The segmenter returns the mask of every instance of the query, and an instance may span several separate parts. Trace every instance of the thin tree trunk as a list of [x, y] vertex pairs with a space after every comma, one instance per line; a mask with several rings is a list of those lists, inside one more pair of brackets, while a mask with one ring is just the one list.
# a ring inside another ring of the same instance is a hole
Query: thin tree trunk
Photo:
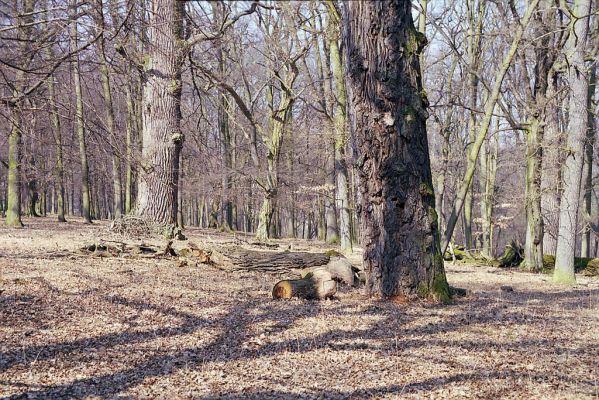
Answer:
[[131, 90], [131, 83], [127, 82], [125, 87], [126, 93], [127, 110], [126, 133], [126, 172], [125, 195], [125, 213], [128, 214], [132, 212], [133, 202], [133, 187], [134, 183], [133, 174], [133, 131], [135, 124], [135, 116], [133, 100]]
[[335, 91], [336, 107], [334, 111], [335, 141], [335, 165], [336, 187], [336, 206], [339, 217], [338, 221], [340, 240], [340, 246], [342, 250], [352, 249], [352, 245], [350, 229], [351, 218], [349, 208], [348, 171], [346, 158], [347, 138], [347, 97], [344, 76], [344, 70], [338, 42], [340, 39], [340, 16], [332, 1], [328, 1], [327, 4], [329, 12], [329, 24], [333, 28], [329, 40], [329, 45], [332, 71], [335, 85]]
[[50, 113], [54, 132], [55, 152], [56, 162], [55, 166], [56, 182], [58, 186], [56, 193], [56, 205], [58, 222], [66, 222], [65, 215], [65, 211], [64, 198], [65, 194], [64, 179], [64, 174], [63, 151], [61, 129], [61, 123], [55, 99], [54, 77], [52, 76], [47, 80], [48, 88]]
[[[81, 197], [82, 203], [81, 214], [85, 223], [91, 223], [91, 204], [89, 182], [89, 168], [87, 158], [86, 140], [85, 133], [83, 106], [79, 61], [79, 55], [78, 53], [73, 56], [72, 64], [72, 68], [75, 91], [76, 111], [76, 126], [79, 143], [79, 148], [81, 167]], [[71, 51], [74, 51], [77, 47], [78, 34], [77, 21], [75, 18], [71, 23], [70, 30]], [[72, 16], [77, 15], [77, 6], [75, 0], [71, 2], [72, 11], [71, 9]]]
[[102, 83], [104, 99], [104, 105], [106, 117], [106, 124], [109, 141], [112, 147], [112, 168], [113, 190], [113, 218], [118, 218], [123, 214], [122, 195], [122, 184], [120, 174], [120, 161], [118, 155], [119, 140], [117, 138], [116, 134], [114, 112], [109, 69], [105, 51], [105, 27], [103, 10], [104, 4], [104, 0], [96, 0], [95, 20], [96, 26], [99, 31], [99, 38], [97, 42], [97, 48], [100, 61], [100, 72]]
[[[482, 29], [486, 11], [486, 1], [479, 1], [469, 0], [467, 4], [469, 17], [469, 30], [473, 32], [468, 39], [468, 55], [470, 70], [468, 81], [470, 106], [468, 124], [468, 135], [469, 145], [467, 148], [467, 153], [473, 149], [469, 146], [474, 143], [476, 135], [476, 110], [478, 106], [479, 76], [481, 72], [482, 60]], [[473, 186], [470, 184], [464, 203], [463, 220], [465, 243], [466, 249], [473, 249], [474, 247], [472, 232], [473, 190]], [[467, 169], [475, 169], [476, 157], [467, 156]]]
[[[22, 175], [21, 169], [22, 157], [22, 133], [21, 129], [22, 119], [22, 100], [18, 100], [20, 101], [7, 103], [9, 110], [10, 131], [8, 139], [8, 161], [7, 194], [6, 225], [17, 227], [22, 227], [23, 225], [21, 218], [21, 197]], [[35, 1], [31, 0], [24, 0], [22, 6], [21, 13], [18, 13], [17, 20], [17, 35], [20, 40], [19, 44], [20, 56], [24, 58], [22, 62], [22, 69], [17, 69], [15, 76], [15, 82], [13, 88], [13, 98], [17, 100], [24, 90], [25, 75], [24, 71], [32, 61], [32, 56], [29, 55], [30, 39], [32, 34], [33, 16]]]
[[[590, 224], [592, 216], [596, 215], [593, 209], [592, 195], [593, 187], [593, 158], [596, 130], [595, 132], [594, 98], [596, 83], [596, 67], [597, 63], [595, 60], [589, 68], [589, 83], [587, 100], [588, 124], [585, 147], [585, 162], [583, 171], [584, 187], [584, 208], [583, 213], [585, 220], [582, 236], [581, 251], [581, 257], [591, 258], [591, 231]], [[599, 18], [595, 17], [596, 21]]]
[[22, 227], [21, 214], [21, 158], [22, 139], [20, 127], [21, 122], [21, 114], [20, 105], [10, 106], [10, 111], [11, 129], [8, 140], [8, 162], [7, 195], [6, 226]]
[[561, 198], [562, 184], [561, 166], [563, 163], [563, 136], [560, 131], [559, 126], [559, 114], [561, 107], [562, 100], [557, 93], [557, 77], [554, 71], [548, 79], [548, 85], [547, 96], [548, 102], [546, 106], [545, 123], [545, 133], [542, 144], [543, 148], [541, 187], [541, 205], [544, 229], [543, 242], [543, 254], [546, 254], [555, 256], [556, 252], [558, 227], [559, 223], [559, 210]]
[[532, 0], [529, 4], [526, 13], [517, 26], [514, 38], [510, 47], [501, 64], [499, 69], [495, 75], [495, 80], [494, 85], [485, 105], [485, 113], [478, 128], [478, 132], [470, 150], [468, 154], [470, 161], [457, 193], [452, 212], [448, 220], [445, 236], [441, 248], [443, 255], [453, 235], [454, 229], [463, 206], [474, 175], [477, 160], [480, 150], [488, 132], [494, 108], [500, 93], [503, 80], [509, 68], [518, 48], [525, 28], [538, 4], [539, 0]]

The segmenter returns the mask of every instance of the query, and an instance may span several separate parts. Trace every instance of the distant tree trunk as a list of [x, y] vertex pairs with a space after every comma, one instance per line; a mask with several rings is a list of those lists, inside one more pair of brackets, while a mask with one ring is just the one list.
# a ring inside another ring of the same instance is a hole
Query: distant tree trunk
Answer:
[[346, 29], [344, 36], [348, 62], [348, 79], [352, 111], [350, 114], [358, 156], [357, 163], [361, 193], [358, 213], [361, 223], [361, 235], [364, 248], [363, 262], [367, 277], [366, 290], [368, 295], [376, 297], [403, 296], [410, 297], [430, 297], [448, 301], [450, 296], [440, 249], [425, 122], [427, 101], [423, 95], [419, 64], [419, 55], [426, 40], [414, 27], [411, 14], [411, 2], [403, 0], [390, 0], [377, 2], [348, 2], [346, 9]]
[[[62, 141], [61, 122], [60, 117], [56, 103], [55, 82], [55, 78], [52, 74], [47, 80], [49, 109], [53, 130], [53, 134], [56, 160], [54, 169], [56, 188], [52, 198], [53, 211], [57, 213], [58, 222], [66, 222], [65, 213], [65, 194], [64, 171], [63, 150]], [[51, 59], [53, 55], [51, 46], [46, 46], [44, 52], [47, 58]], [[51, 1], [47, 0], [46, 6], [49, 9], [51, 5]]]
[[61, 127], [60, 118], [56, 104], [55, 98], [54, 77], [50, 76], [47, 82], [48, 86], [49, 102], [50, 111], [54, 134], [55, 150], [55, 155], [56, 159], [55, 166], [56, 182], [57, 186], [56, 193], [56, 198], [54, 202], [56, 207], [58, 222], [66, 222], [65, 215], [65, 198], [64, 175], [63, 149], [62, 142]]
[[[314, 42], [316, 49], [315, 60], [320, 83], [316, 88], [320, 89], [318, 95], [322, 97], [321, 105], [327, 118], [325, 125], [326, 133], [323, 140], [325, 155], [325, 183], [326, 191], [324, 195], [324, 216], [325, 228], [320, 231], [323, 235], [319, 234], [320, 239], [325, 240], [329, 243], [335, 243], [339, 240], [337, 215], [335, 208], [336, 203], [335, 198], [336, 174], [335, 167], [335, 140], [332, 134], [332, 128], [330, 118], [332, 114], [332, 91], [330, 74], [331, 70], [330, 59], [332, 55], [330, 51], [330, 39], [323, 38], [324, 59], [321, 55], [318, 40], [316, 36]], [[330, 34], [332, 21], [328, 21], [327, 34]]]
[[577, 218], [581, 185], [581, 177], [584, 160], [584, 144], [586, 135], [588, 118], [587, 106], [588, 86], [588, 78], [584, 59], [588, 33], [591, 5], [591, 0], [576, 0], [574, 6], [569, 29], [569, 36], [565, 46], [564, 51], [568, 67], [567, 81], [570, 92], [566, 146], [568, 150], [563, 171], [563, 185], [564, 190], [560, 205], [559, 222], [555, 267], [553, 277], [554, 281], [562, 283], [575, 283], [574, 259], [576, 247], [577, 229]]
[[543, 139], [544, 135], [547, 97], [551, 69], [555, 58], [554, 54], [550, 54], [551, 36], [551, 22], [554, 18], [551, 2], [544, 0], [538, 12], [533, 19], [534, 36], [540, 41], [535, 49], [536, 63], [534, 71], [534, 85], [531, 102], [532, 114], [527, 132], [526, 169], [526, 206], [527, 226], [523, 266], [527, 269], [534, 271], [540, 271], [543, 267], [543, 249], [544, 223], [542, 214], [541, 193], [541, 177], [543, 154]]
[[145, 80], [142, 103], [143, 121], [143, 146], [139, 176], [139, 188], [136, 211], [138, 215], [160, 224], [173, 225], [177, 223], [177, 212], [179, 161], [184, 136], [181, 130], [181, 109], [180, 105], [182, 86], [181, 74], [182, 60], [181, 53], [184, 10], [184, 2], [173, 0], [154, 0], [150, 15], [150, 22], [147, 30], [150, 44], [146, 57]]
[[495, 106], [498, 100], [503, 80], [511, 64], [520, 43], [525, 28], [540, 0], [531, 0], [525, 14], [521, 20], [517, 25], [513, 40], [498, 70], [495, 75], [495, 81], [492, 89], [485, 103], [484, 114], [480, 124], [479, 125], [477, 134], [471, 148], [467, 153], [472, 162], [469, 162], [463, 179], [459, 186], [453, 208], [450, 216], [448, 220], [444, 239], [441, 248], [444, 255], [452, 236], [459, 216], [463, 207], [470, 186], [472, 182], [476, 166], [476, 162], [481, 148], [486, 138]]
[[[222, 154], [224, 167], [222, 174], [222, 225], [226, 230], [230, 230], [233, 224], [232, 219], [232, 204], [230, 194], [232, 187], [231, 175], [233, 167], [232, 162], [232, 155], [231, 136], [229, 120], [229, 114], [231, 111], [230, 100], [225, 90], [219, 87], [218, 92], [217, 112]], [[215, 43], [219, 77], [224, 78], [227, 74], [226, 56], [227, 50], [222, 39], [218, 38]], [[226, 17], [226, 5], [221, 2], [211, 2], [214, 19], [213, 23], [215, 32]]]
[[[589, 71], [589, 83], [587, 100], [588, 124], [585, 147], [585, 162], [583, 171], [584, 189], [584, 207], [583, 214], [585, 219], [583, 228], [581, 248], [581, 257], [591, 258], [591, 230], [590, 226], [591, 218], [597, 214], [593, 209], [592, 195], [593, 189], [593, 157], [596, 132], [595, 127], [595, 115], [593, 111], [595, 106], [594, 99], [596, 84], [596, 72], [597, 60], [591, 64]], [[595, 20], [598, 20], [599, 18], [595, 16]], [[594, 24], [599, 26], [599, 23]]]
[[[21, 114], [20, 105], [14, 105], [10, 107], [11, 129], [8, 141], [8, 163], [7, 196], [6, 225], [10, 226], [21, 227], [23, 226], [21, 219], [21, 155], [22, 139], [20, 127], [21, 123]], [[23, 74], [17, 71], [18, 76]]]
[[295, 101], [295, 97], [292, 92], [294, 84], [299, 72], [296, 65], [297, 57], [289, 59], [284, 68], [284, 75], [281, 76], [282, 72], [277, 72], [277, 82], [279, 86], [278, 102], [275, 105], [273, 92], [275, 87], [272, 84], [267, 90], [267, 103], [269, 107], [269, 133], [266, 139], [267, 157], [267, 168], [266, 177], [263, 181], [259, 182], [263, 192], [263, 201], [259, 216], [258, 226], [256, 231], [256, 235], [259, 240], [264, 240], [268, 239], [273, 231], [271, 226], [275, 203], [279, 187], [279, 160], [285, 131], [291, 120], [293, 105]]
[[133, 187], [134, 183], [133, 174], [133, 133], [135, 125], [135, 118], [134, 105], [132, 96], [131, 83], [127, 82], [125, 87], [126, 93], [127, 111], [126, 134], [126, 172], [125, 195], [125, 213], [128, 214], [132, 212], [133, 204]]
[[104, 4], [104, 0], [96, 0], [96, 7], [94, 17], [99, 36], [97, 43], [97, 48], [100, 61], [100, 72], [102, 83], [104, 99], [104, 105], [106, 116], [106, 126], [108, 135], [108, 139], [112, 147], [112, 168], [113, 190], [113, 218], [118, 218], [123, 214], [122, 195], [122, 185], [120, 173], [120, 162], [118, 154], [119, 141], [116, 135], [114, 112], [109, 69], [105, 49], [105, 27], [103, 10]]
[[548, 79], [547, 101], [545, 117], [545, 134], [543, 138], [543, 152], [541, 184], [541, 205], [544, 228], [543, 243], [543, 254], [551, 255], [555, 256], [556, 252], [558, 225], [559, 225], [559, 208], [561, 199], [562, 183], [561, 165], [563, 164], [563, 136], [560, 131], [559, 126], [559, 116], [562, 100], [558, 94], [556, 73], [552, 72]]
[[[75, 91], [76, 111], [76, 126], [79, 143], [79, 149], [81, 165], [81, 202], [82, 200], [81, 215], [86, 223], [91, 223], [92, 219], [91, 214], [91, 203], [89, 183], [89, 168], [87, 159], [87, 155], [82, 94], [79, 61], [79, 54], [77, 53], [73, 56], [72, 63], [72, 68]], [[77, 21], [75, 16], [70, 27], [70, 32], [71, 52], [77, 48], [78, 34]], [[77, 6], [74, 0], [70, 3], [72, 8], [71, 12], [73, 16], [77, 15]]]
[[21, 197], [22, 175], [21, 167], [22, 159], [22, 133], [21, 129], [22, 119], [22, 107], [23, 99], [18, 99], [25, 87], [25, 74], [24, 70], [28, 68], [33, 58], [29, 50], [33, 30], [34, 0], [24, 0], [19, 10], [16, 1], [15, 6], [17, 13], [17, 36], [19, 40], [15, 44], [20, 50], [19, 59], [21, 69], [16, 69], [14, 85], [12, 89], [13, 98], [17, 100], [8, 102], [10, 129], [8, 137], [8, 161], [7, 194], [6, 226], [22, 227], [21, 214]]
[[[469, 19], [469, 29], [471, 33], [468, 39], [468, 55], [470, 70], [468, 81], [469, 96], [470, 106], [468, 124], [468, 135], [469, 145], [467, 148], [467, 153], [473, 150], [472, 144], [475, 142], [476, 130], [476, 109], [478, 108], [479, 76], [481, 72], [482, 62], [482, 29], [486, 11], [486, 1], [478, 1], [470, 0], [467, 2]], [[466, 249], [472, 249], [474, 246], [472, 232], [473, 190], [472, 184], [470, 185], [465, 198], [464, 204], [463, 219], [465, 242]], [[471, 168], [475, 168], [476, 161], [476, 157], [467, 156], [467, 169]]]
[[348, 183], [348, 171], [346, 158], [347, 138], [347, 97], [344, 76], [344, 68], [339, 48], [340, 32], [340, 24], [341, 18], [337, 9], [332, 1], [327, 2], [329, 14], [331, 32], [329, 40], [329, 45], [332, 71], [335, 85], [335, 91], [336, 107], [334, 111], [335, 139], [335, 164], [336, 186], [336, 206], [339, 217], [338, 222], [340, 246], [342, 250], [352, 249], [350, 229], [351, 222]]
[[[436, 193], [435, 206], [438, 217], [438, 223], [439, 231], [442, 232], [445, 226], [444, 212], [445, 204], [446, 179], [448, 172], [450, 152], [450, 142], [453, 129], [452, 130], [454, 108], [450, 107], [447, 111], [442, 125], [440, 129], [442, 140], [440, 158], [441, 156], [441, 166], [437, 178], [437, 188]], [[453, 93], [452, 91], [454, 75], [458, 64], [459, 58], [455, 57], [451, 64], [447, 78], [447, 93]]]
[[[488, 138], [481, 149], [479, 182], [481, 199], [480, 200], [482, 227], [482, 246], [481, 250], [482, 254], [488, 257], [493, 257], [493, 224], [492, 220], [494, 205], [494, 201], [495, 185], [497, 169], [497, 160], [499, 144], [498, 143], [498, 133], [496, 132], [492, 137]], [[499, 129], [499, 119], [497, 119], [497, 132]]]

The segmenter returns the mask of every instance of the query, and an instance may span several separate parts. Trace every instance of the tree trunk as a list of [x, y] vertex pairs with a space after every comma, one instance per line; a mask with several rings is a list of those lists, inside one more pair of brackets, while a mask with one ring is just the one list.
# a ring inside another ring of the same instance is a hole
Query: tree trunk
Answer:
[[[475, 110], [478, 108], [479, 76], [481, 72], [482, 60], [482, 29], [485, 16], [486, 2], [470, 0], [467, 2], [469, 21], [469, 29], [472, 33], [468, 39], [468, 55], [470, 70], [468, 81], [469, 96], [470, 106], [468, 124], [468, 136], [469, 144], [467, 147], [467, 153], [473, 150], [472, 143], [473, 145], [476, 135], [476, 114]], [[470, 185], [464, 202], [463, 220], [464, 230], [465, 244], [467, 251], [474, 248], [472, 232], [473, 190], [472, 184]], [[476, 157], [467, 156], [467, 169], [475, 169]]]
[[347, 52], [351, 118], [358, 158], [357, 163], [361, 193], [358, 207], [364, 251], [363, 262], [366, 275], [366, 294], [376, 297], [403, 296], [409, 297], [429, 297], [447, 301], [450, 297], [440, 249], [425, 122], [427, 101], [422, 92], [419, 62], [419, 54], [426, 40], [414, 27], [411, 14], [411, 2], [403, 0], [391, 0], [379, 2], [348, 2], [346, 10], [345, 48]]
[[135, 125], [135, 116], [133, 100], [132, 96], [131, 83], [127, 82], [125, 87], [126, 93], [127, 111], [126, 134], [126, 172], [125, 195], [125, 213], [128, 214], [132, 212], [133, 204], [133, 187], [134, 183], [133, 174], [133, 132]]
[[587, 106], [588, 86], [588, 78], [584, 58], [590, 21], [591, 0], [576, 0], [571, 18], [569, 36], [565, 46], [564, 51], [568, 67], [567, 82], [570, 89], [570, 97], [568, 110], [569, 120], [568, 119], [566, 146], [568, 150], [563, 171], [563, 194], [560, 205], [558, 238], [557, 242], [555, 267], [553, 278], [555, 282], [566, 283], [575, 283], [574, 259], [576, 247], [577, 229], [577, 218], [581, 185], [581, 177], [584, 160], [584, 144], [586, 135], [588, 118]]
[[559, 128], [559, 114], [562, 104], [562, 100], [559, 95], [557, 87], [557, 77], [555, 72], [552, 72], [548, 80], [547, 100], [545, 118], [545, 133], [542, 144], [543, 148], [541, 187], [541, 205], [544, 229], [543, 242], [543, 254], [556, 256], [557, 236], [559, 221], [559, 208], [561, 199], [562, 183], [561, 166], [563, 163], [563, 136]]
[[543, 141], [547, 103], [547, 93], [549, 86], [550, 74], [555, 58], [554, 54], [550, 54], [552, 23], [554, 19], [554, 12], [549, 1], [543, 1], [539, 11], [534, 17], [534, 34], [540, 41], [535, 50], [536, 59], [533, 96], [531, 103], [532, 115], [527, 132], [527, 149], [526, 158], [527, 162], [526, 177], [526, 209], [527, 223], [526, 240], [524, 250], [524, 267], [533, 271], [540, 271], [543, 267], [543, 250], [544, 222], [542, 212], [542, 179]]
[[55, 165], [56, 183], [57, 185], [55, 201], [57, 213], [58, 222], [66, 222], [65, 215], [65, 198], [64, 175], [63, 150], [60, 119], [55, 100], [55, 95], [54, 78], [52, 75], [48, 80], [49, 104], [54, 134], [55, 150], [56, 163]]
[[106, 128], [109, 140], [112, 147], [111, 151], [112, 157], [113, 200], [113, 218], [118, 218], [123, 214], [122, 193], [122, 185], [120, 173], [120, 162], [118, 154], [119, 141], [116, 135], [114, 112], [111, 88], [110, 75], [105, 50], [105, 27], [103, 10], [104, 4], [104, 0], [96, 0], [96, 8], [94, 17], [99, 36], [97, 43], [97, 48], [100, 61], [100, 72], [103, 90], [106, 119]]
[[336, 107], [334, 111], [335, 141], [335, 148], [336, 206], [339, 217], [338, 222], [340, 246], [342, 250], [352, 249], [350, 229], [350, 210], [348, 183], [348, 171], [346, 158], [347, 138], [346, 128], [347, 124], [347, 97], [344, 76], [344, 68], [339, 48], [340, 32], [340, 16], [333, 2], [327, 2], [329, 17], [329, 26], [333, 29], [329, 38], [329, 44], [331, 65], [335, 86], [335, 91]]
[[475, 172], [476, 163], [480, 150], [488, 132], [494, 108], [497, 101], [504, 78], [511, 64], [520, 43], [525, 28], [540, 0], [532, 0], [529, 4], [525, 15], [517, 25], [516, 31], [510, 47], [495, 75], [495, 81], [491, 92], [486, 100], [484, 116], [478, 128], [478, 132], [471, 149], [467, 153], [468, 157], [473, 160], [469, 163], [463, 179], [459, 187], [451, 214], [448, 220], [444, 239], [441, 248], [443, 254], [444, 254], [452, 237], [455, 226], [462, 209]]
[[[492, 137], [488, 138], [482, 149], [482, 154], [480, 158], [480, 167], [481, 171], [479, 175], [480, 191], [481, 196], [480, 203], [482, 226], [482, 245], [481, 252], [485, 257], [493, 258], [493, 224], [492, 220], [494, 204], [494, 198], [496, 174], [497, 170], [498, 142], [498, 133], [496, 132]], [[497, 119], [497, 132], [499, 129], [499, 119]]]
[[[596, 85], [596, 69], [597, 63], [595, 60], [589, 68], [589, 83], [587, 100], [588, 124], [585, 147], [585, 162], [583, 171], [584, 189], [584, 207], [583, 214], [585, 219], [583, 228], [581, 248], [581, 257], [587, 258], [591, 258], [591, 231], [590, 224], [592, 216], [596, 215], [593, 209], [592, 195], [593, 187], [593, 157], [596, 131], [595, 130], [594, 97]], [[599, 20], [596, 16], [595, 21]], [[595, 25], [599, 25], [596, 21]]]
[[[72, 63], [73, 80], [74, 80], [76, 103], [76, 125], [79, 144], [79, 148], [81, 167], [81, 202], [82, 200], [81, 215], [86, 223], [91, 223], [91, 204], [89, 182], [89, 168], [87, 158], [86, 139], [84, 122], [83, 105], [79, 61], [79, 55], [78, 53], [73, 56]], [[77, 47], [78, 34], [77, 21], [75, 18], [71, 24], [70, 31], [71, 51], [74, 51]], [[71, 12], [73, 16], [77, 14], [77, 6], [74, 0], [71, 4], [72, 9]]]
[[145, 76], [142, 105], [143, 119], [143, 145], [139, 175], [139, 190], [136, 211], [138, 215], [154, 222], [167, 225], [174, 225], [177, 221], [179, 159], [184, 138], [181, 128], [181, 109], [180, 105], [182, 85], [181, 74], [181, 55], [184, 2], [173, 0], [154, 0], [150, 17], [150, 22], [147, 30], [150, 44], [146, 57]]
[[11, 115], [11, 129], [8, 142], [8, 164], [7, 195], [6, 226], [22, 227], [21, 214], [21, 155], [22, 139], [20, 127], [21, 121], [21, 111], [17, 105], [10, 107]]
[[[8, 136], [8, 161], [7, 194], [6, 225], [10, 226], [19, 227], [23, 226], [21, 219], [21, 195], [22, 177], [21, 173], [22, 153], [22, 133], [21, 129], [22, 119], [22, 99], [17, 101], [8, 103], [9, 112], [10, 132]], [[33, 20], [35, 1], [31, 0], [24, 0], [22, 5], [22, 9], [18, 10], [17, 23], [18, 27], [17, 30], [18, 44], [20, 52], [19, 56], [24, 58], [20, 61], [22, 69], [17, 69], [13, 89], [13, 98], [17, 100], [24, 90], [25, 74], [24, 70], [27, 69], [33, 58], [29, 50], [33, 28]]]

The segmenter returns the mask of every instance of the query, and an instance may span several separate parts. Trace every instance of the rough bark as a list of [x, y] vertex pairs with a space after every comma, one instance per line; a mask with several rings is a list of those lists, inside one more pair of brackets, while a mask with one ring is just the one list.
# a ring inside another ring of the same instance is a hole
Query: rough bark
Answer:
[[375, 297], [405, 296], [410, 297], [430, 297], [448, 301], [450, 297], [440, 249], [425, 122], [427, 102], [422, 90], [419, 62], [419, 55], [426, 41], [425, 37], [415, 29], [411, 14], [411, 2], [403, 0], [392, 0], [379, 2], [348, 2], [346, 7], [344, 40], [347, 58], [350, 116], [357, 154], [357, 164], [360, 186], [358, 213], [361, 224], [361, 241], [364, 247], [363, 263], [366, 276], [366, 294]]
[[248, 250], [241, 248], [224, 248], [218, 250], [226, 259], [223, 263], [223, 268], [229, 270], [245, 270], [267, 272], [278, 273], [285, 272], [292, 269], [302, 269], [326, 265], [330, 260], [330, 256], [325, 254], [302, 252], [272, 252]]
[[145, 80], [142, 103], [143, 121], [143, 145], [138, 185], [139, 189], [136, 211], [138, 215], [154, 222], [173, 226], [177, 221], [179, 159], [184, 137], [181, 128], [181, 109], [180, 105], [182, 85], [181, 75], [182, 57], [182, 33], [184, 13], [184, 2], [173, 0], [155, 0], [152, 4], [149, 25], [147, 29], [150, 44], [145, 59]]

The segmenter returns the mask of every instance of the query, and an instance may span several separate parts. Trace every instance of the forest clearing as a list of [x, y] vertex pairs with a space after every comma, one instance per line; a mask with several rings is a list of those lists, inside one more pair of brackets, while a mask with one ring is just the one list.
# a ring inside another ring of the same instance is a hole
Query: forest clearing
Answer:
[[[468, 295], [447, 306], [424, 301], [406, 304], [365, 299], [359, 288], [341, 287], [333, 299], [324, 301], [294, 300], [272, 301], [271, 288], [281, 277], [260, 272], [225, 272], [207, 264], [180, 266], [177, 259], [125, 259], [117, 257], [80, 256], [74, 251], [86, 244], [106, 240], [122, 241], [123, 237], [109, 232], [107, 222], [84, 226], [79, 218], [60, 226], [52, 218], [26, 219], [28, 230], [1, 228], [0, 339], [0, 392], [3, 398], [91, 398], [299, 399], [492, 398], [571, 399], [598, 398], [599, 279], [577, 275], [577, 286], [569, 288], [553, 284], [550, 276], [472, 264], [446, 264], [449, 285], [468, 289]], [[254, 239], [206, 229], [189, 228], [185, 234], [202, 248], [237, 240]], [[273, 240], [278, 252], [289, 248], [322, 253], [331, 248], [325, 243], [298, 239]], [[175, 248], [184, 247], [188, 241], [175, 242]], [[360, 261], [354, 253], [349, 260]], [[63, 250], [73, 251], [70, 257]]]
[[0, 399], [389, 399], [412, 398], [459, 399], [599, 399], [599, 168], [597, 70], [599, 55], [599, 0], [0, 0]]

